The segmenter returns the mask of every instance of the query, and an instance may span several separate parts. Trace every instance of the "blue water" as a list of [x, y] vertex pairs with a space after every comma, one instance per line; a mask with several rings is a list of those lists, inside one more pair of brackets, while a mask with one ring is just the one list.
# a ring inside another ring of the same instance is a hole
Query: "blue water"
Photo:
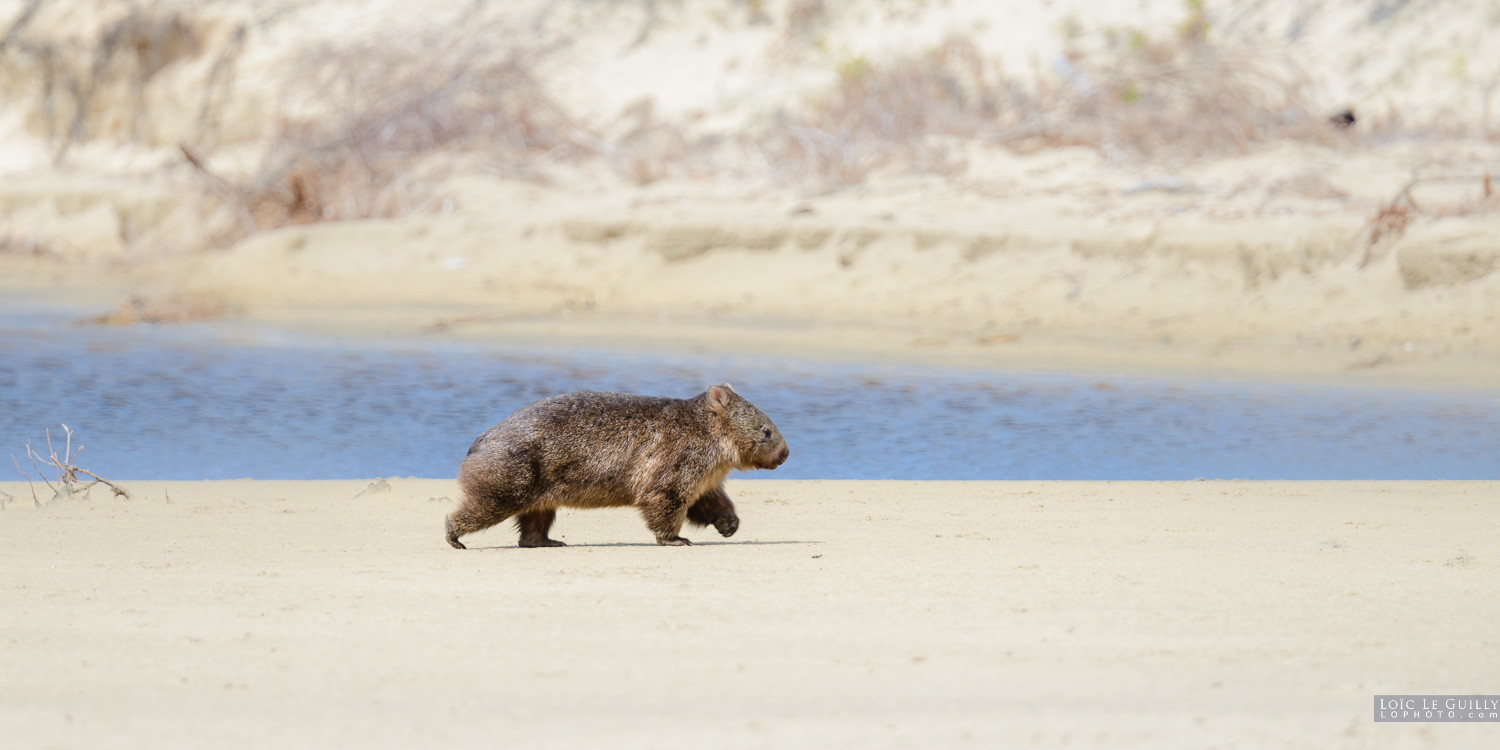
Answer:
[[975, 371], [709, 355], [647, 354], [431, 343], [359, 344], [284, 336], [230, 345], [210, 326], [107, 328], [0, 321], [0, 460], [21, 455], [26, 439], [40, 445], [45, 427], [66, 423], [86, 448], [78, 464], [112, 479], [450, 477], [476, 434], [530, 400], [581, 388], [685, 397], [725, 380], [775, 419], [792, 448], [792, 459], [779, 470], [746, 475], [771, 478], [880, 479], [1500, 479], [1500, 396], [1493, 392], [1448, 393]]

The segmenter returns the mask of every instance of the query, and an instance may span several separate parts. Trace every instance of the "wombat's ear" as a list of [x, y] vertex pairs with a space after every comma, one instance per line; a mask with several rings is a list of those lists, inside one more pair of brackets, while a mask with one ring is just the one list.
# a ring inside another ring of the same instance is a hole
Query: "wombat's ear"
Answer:
[[725, 382], [718, 385], [722, 388], [731, 393], [737, 393], [729, 383]]
[[732, 391], [726, 390], [727, 385], [711, 386], [707, 391], [707, 404], [710, 409], [716, 412], [722, 413], [729, 403], [730, 399], [729, 395]]

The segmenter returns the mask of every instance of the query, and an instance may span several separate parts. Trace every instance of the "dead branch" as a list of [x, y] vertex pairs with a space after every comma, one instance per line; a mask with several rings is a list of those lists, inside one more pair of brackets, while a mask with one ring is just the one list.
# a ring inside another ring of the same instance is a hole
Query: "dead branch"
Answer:
[[76, 467], [74, 467], [76, 471], [86, 474], [96, 480], [89, 484], [102, 483], [111, 489], [115, 496], [120, 497], [127, 500], [132, 499], [128, 491], [88, 470]]
[[[71, 497], [81, 491], [86, 496], [94, 485], [103, 484], [111, 489], [115, 496], [128, 500], [132, 498], [131, 494], [125, 489], [76, 464], [77, 457], [83, 449], [82, 445], [75, 451], [71, 445], [71, 429], [64, 424], [62, 428], [66, 437], [64, 453], [60, 456], [55, 452], [50, 435], [50, 429], [46, 431], [48, 455], [43, 456], [31, 447], [29, 440], [26, 446], [29, 460], [40, 478], [54, 491], [54, 500], [61, 497]], [[54, 486], [37, 464], [38, 461], [56, 471], [58, 484]], [[80, 473], [91, 477], [93, 481], [85, 481], [78, 478]], [[40, 508], [33, 486], [32, 490], [34, 502]], [[22, 472], [30, 485], [30, 476]]]
[[221, 201], [225, 207], [235, 212], [243, 230], [248, 234], [253, 233], [256, 228], [254, 220], [244, 202], [234, 195], [226, 182], [211, 172], [198, 156], [191, 151], [186, 144], [179, 143], [179, 148], [186, 160], [192, 165], [208, 187]]
[[43, 4], [44, 0], [30, 0], [18, 15], [4, 35], [0, 40], [0, 50], [2, 50], [19, 35], [30, 22]]
[[[1493, 195], [1491, 173], [1487, 171], [1481, 174], [1413, 175], [1363, 228], [1366, 238], [1364, 253], [1357, 267], [1363, 270], [1373, 259], [1375, 246], [1387, 238], [1397, 238], [1403, 235], [1411, 214], [1431, 215], [1452, 215], [1490, 210], [1493, 206], [1488, 204]], [[1430, 207], [1425, 209], [1416, 201], [1413, 192], [1419, 185], [1441, 183], [1461, 183], [1476, 182], [1482, 186], [1483, 196], [1472, 205], [1462, 206], [1455, 210], [1450, 207]]]
[[31, 447], [29, 440], [26, 445], [29, 460], [34, 469], [46, 484], [53, 490], [55, 494], [58, 492], [57, 488], [51, 484], [51, 483], [37, 466], [36, 461], [39, 456]]
[[196, 140], [202, 142], [216, 126], [216, 120], [213, 116], [215, 93], [227, 100], [233, 87], [234, 79], [234, 65], [244, 49], [248, 30], [246, 25], [241, 24], [236, 29], [230, 40], [220, 52], [203, 87], [203, 96], [199, 114]]

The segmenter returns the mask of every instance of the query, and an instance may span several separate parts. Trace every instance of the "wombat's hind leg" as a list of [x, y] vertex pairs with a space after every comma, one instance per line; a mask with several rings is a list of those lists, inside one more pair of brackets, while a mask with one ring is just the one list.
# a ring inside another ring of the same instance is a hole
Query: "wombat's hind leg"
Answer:
[[494, 516], [481, 513], [477, 513], [465, 504], [447, 516], [445, 523], [446, 541], [456, 549], [468, 549], [459, 541], [459, 537], [482, 530], [505, 520], [505, 515]]
[[562, 547], [567, 545], [563, 542], [548, 538], [548, 532], [556, 517], [555, 508], [524, 513], [517, 517], [517, 526], [520, 532], [519, 546], [524, 548], [547, 547]]

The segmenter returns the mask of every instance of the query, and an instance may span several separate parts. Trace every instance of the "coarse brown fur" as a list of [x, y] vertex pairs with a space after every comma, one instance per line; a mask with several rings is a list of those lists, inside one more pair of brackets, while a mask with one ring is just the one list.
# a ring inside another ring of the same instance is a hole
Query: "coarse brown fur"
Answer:
[[636, 506], [661, 546], [690, 545], [679, 533], [684, 522], [713, 526], [726, 538], [737, 531], [739, 519], [722, 483], [731, 469], [774, 469], [786, 460], [790, 452], [778, 429], [765, 414], [724, 383], [688, 400], [584, 391], [543, 399], [519, 410], [478, 436], [459, 469], [458, 480], [463, 496], [460, 506], [446, 518], [446, 541], [455, 548], [465, 549], [459, 538], [515, 517], [522, 547], [564, 546], [547, 536], [559, 506], [580, 508]]

